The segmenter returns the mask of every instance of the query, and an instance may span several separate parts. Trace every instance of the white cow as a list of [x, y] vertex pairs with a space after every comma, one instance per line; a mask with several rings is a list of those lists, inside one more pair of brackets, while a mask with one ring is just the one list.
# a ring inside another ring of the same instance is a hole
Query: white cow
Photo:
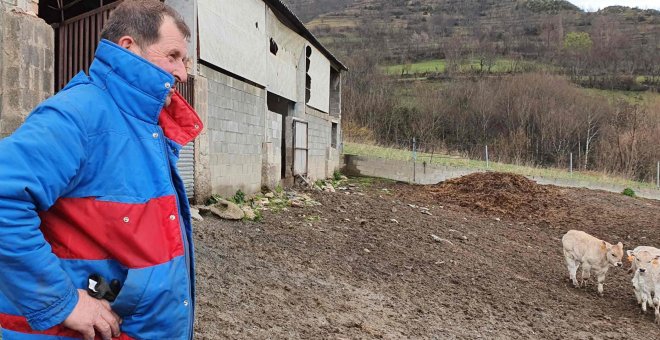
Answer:
[[657, 275], [655, 281], [654, 297], [653, 301], [655, 306], [655, 322], [656, 324], [660, 324], [660, 275]]
[[660, 277], [659, 273], [660, 269], [658, 262], [660, 258], [660, 254], [654, 254], [645, 250], [641, 250], [628, 256], [632, 258], [632, 265], [635, 269], [634, 275], [632, 280], [634, 291], [638, 304], [641, 304], [642, 312], [647, 312], [647, 305], [653, 309], [655, 305], [654, 300], [656, 289], [656, 283]]
[[586, 286], [587, 281], [590, 277], [592, 269], [596, 275], [598, 283], [598, 292], [602, 297], [603, 291], [603, 283], [607, 272], [610, 266], [622, 267], [621, 261], [624, 254], [623, 249], [623, 244], [620, 242], [615, 246], [602, 240], [600, 240], [582, 231], [570, 230], [562, 237], [563, 250], [570, 277], [574, 286], [579, 287], [576, 275], [578, 267], [582, 267], [582, 285]]
[[650, 246], [639, 246], [635, 248], [636, 249], [626, 251], [628, 258], [628, 259], [631, 263], [631, 267], [628, 272], [633, 274], [636, 270], [636, 264], [634, 260], [634, 256], [638, 253], [642, 251], [646, 251], [653, 255], [660, 255], [660, 249]]

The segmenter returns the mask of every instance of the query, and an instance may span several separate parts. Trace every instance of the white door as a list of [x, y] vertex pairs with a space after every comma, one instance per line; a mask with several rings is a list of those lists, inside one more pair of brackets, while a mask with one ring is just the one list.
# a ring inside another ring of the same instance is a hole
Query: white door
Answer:
[[294, 175], [307, 175], [308, 169], [308, 126], [306, 122], [294, 121], [294, 139], [293, 143], [294, 147]]

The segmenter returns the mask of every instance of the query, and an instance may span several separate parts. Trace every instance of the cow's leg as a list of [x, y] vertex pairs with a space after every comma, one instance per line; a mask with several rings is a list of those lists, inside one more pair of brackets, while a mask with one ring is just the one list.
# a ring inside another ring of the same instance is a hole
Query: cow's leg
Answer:
[[634, 278], [633, 276], [632, 282], [634, 290], [634, 293], [637, 300], [638, 304], [641, 304], [642, 302], [642, 298], [639, 283], [639, 278], [637, 273], [635, 273]]
[[576, 276], [577, 275], [578, 263], [568, 252], [564, 251], [565, 258], [567, 266], [567, 268], [569, 272], [570, 279], [575, 287], [578, 287], [578, 282]]
[[603, 294], [603, 283], [605, 279], [607, 270], [603, 271], [599, 271], [597, 274], [598, 290], [598, 294], [602, 296]]
[[591, 272], [591, 266], [587, 263], [582, 262], [582, 286], [585, 287], [586, 287], [588, 282], [590, 278]]

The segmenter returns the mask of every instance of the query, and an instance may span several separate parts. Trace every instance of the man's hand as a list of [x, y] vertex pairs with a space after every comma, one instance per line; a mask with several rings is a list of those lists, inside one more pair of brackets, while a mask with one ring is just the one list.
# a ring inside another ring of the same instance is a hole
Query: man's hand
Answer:
[[120, 327], [119, 329], [120, 320], [119, 316], [112, 311], [108, 301], [95, 299], [89, 296], [85, 290], [78, 289], [79, 300], [72, 312], [64, 321], [62, 325], [70, 329], [80, 332], [83, 336], [85, 340], [93, 340], [97, 331], [103, 340], [111, 340], [112, 337], [118, 337], [120, 334]]

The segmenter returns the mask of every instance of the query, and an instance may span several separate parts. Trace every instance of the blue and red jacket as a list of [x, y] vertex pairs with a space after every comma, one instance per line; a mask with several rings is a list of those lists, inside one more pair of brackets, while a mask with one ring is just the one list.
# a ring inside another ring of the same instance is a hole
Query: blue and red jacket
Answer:
[[87, 289], [89, 274], [99, 274], [108, 280], [119, 279], [122, 289], [111, 307], [123, 319], [121, 339], [191, 339], [193, 330], [194, 274], [191, 216], [183, 182], [177, 172], [176, 163], [180, 149], [202, 131], [202, 124], [198, 116], [179, 94], [175, 93], [169, 106], [164, 108], [164, 102], [174, 83], [173, 76], [142, 58], [104, 39], [99, 45], [88, 75], [80, 73], [61, 91], [38, 106], [12, 135], [0, 141], [0, 322], [3, 340], [20, 339], [78, 339], [81, 335], [60, 325], [71, 312], [78, 301], [77, 289]]

